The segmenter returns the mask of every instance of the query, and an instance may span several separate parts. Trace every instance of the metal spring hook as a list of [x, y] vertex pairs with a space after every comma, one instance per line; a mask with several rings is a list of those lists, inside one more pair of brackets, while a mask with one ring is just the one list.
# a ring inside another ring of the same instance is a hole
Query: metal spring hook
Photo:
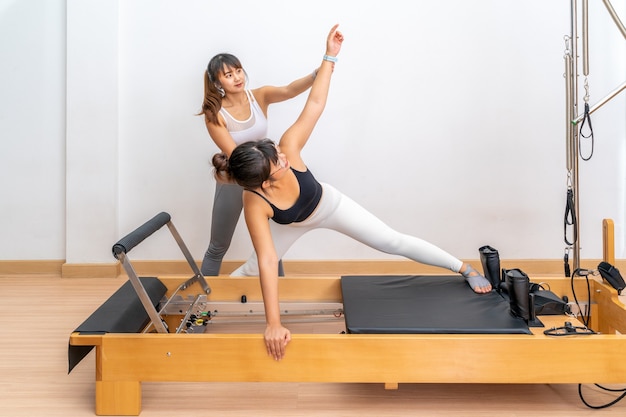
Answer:
[[567, 188], [570, 189], [573, 187], [572, 175], [572, 171], [571, 170], [567, 172]]
[[566, 35], [564, 36], [565, 46], [565, 55], [571, 55], [571, 40], [570, 36]]

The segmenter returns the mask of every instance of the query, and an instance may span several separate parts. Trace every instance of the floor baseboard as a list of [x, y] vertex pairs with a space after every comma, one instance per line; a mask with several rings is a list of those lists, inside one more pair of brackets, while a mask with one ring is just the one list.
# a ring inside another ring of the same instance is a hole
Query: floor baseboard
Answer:
[[[340, 275], [372, 274], [403, 275], [436, 274], [447, 273], [443, 269], [405, 260], [284, 260], [283, 264], [287, 276]], [[61, 260], [21, 260], [17, 261], [0, 261], [0, 275], [44, 274], [55, 275], [66, 278], [110, 278], [125, 274], [119, 263], [105, 263], [71, 264]], [[546, 275], [565, 276], [564, 261], [555, 259], [507, 259], [501, 261], [501, 267], [506, 269], [519, 268], [530, 276], [535, 275]], [[157, 261], [147, 260], [135, 260], [131, 262], [137, 274], [141, 276], [185, 275], [194, 274], [187, 262], [183, 260]], [[244, 261], [224, 261], [219, 275], [228, 275]], [[601, 259], [581, 260], [580, 267], [584, 269], [595, 270]], [[464, 261], [471, 263], [477, 270], [483, 270], [479, 259], [469, 259]], [[626, 271], [626, 260], [615, 260], [615, 267]], [[201, 261], [197, 261], [198, 267]]]

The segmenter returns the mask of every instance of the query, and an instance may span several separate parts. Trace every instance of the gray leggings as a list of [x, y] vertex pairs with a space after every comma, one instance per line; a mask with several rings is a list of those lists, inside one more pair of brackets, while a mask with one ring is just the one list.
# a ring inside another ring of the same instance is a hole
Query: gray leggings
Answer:
[[[212, 214], [210, 243], [202, 262], [201, 271], [204, 276], [218, 276], [220, 270], [223, 258], [230, 246], [235, 229], [242, 211], [242, 198], [243, 188], [235, 184], [217, 182], [216, 184]], [[279, 262], [279, 274], [284, 277], [282, 262]]]
[[[327, 229], [334, 230], [352, 238], [370, 247], [389, 254], [399, 255], [424, 264], [437, 266], [457, 273], [462, 268], [463, 262], [442, 249], [428, 242], [416, 237], [397, 232], [357, 203], [330, 185], [322, 183], [323, 191], [322, 198], [315, 211], [311, 216], [302, 222], [285, 225], [270, 222], [272, 237], [277, 255], [281, 258], [287, 251], [303, 234], [315, 229]], [[259, 272], [256, 254], [254, 251], [247, 262], [232, 273], [231, 276], [258, 276]]]

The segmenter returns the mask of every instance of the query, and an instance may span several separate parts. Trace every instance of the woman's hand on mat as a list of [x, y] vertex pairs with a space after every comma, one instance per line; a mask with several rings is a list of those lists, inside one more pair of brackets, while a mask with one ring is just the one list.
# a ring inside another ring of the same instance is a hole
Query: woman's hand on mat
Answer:
[[281, 325], [267, 325], [264, 336], [266, 346], [268, 355], [272, 356], [275, 360], [279, 360], [283, 358], [285, 353], [285, 349], [287, 345], [291, 340], [291, 334], [289, 330]]

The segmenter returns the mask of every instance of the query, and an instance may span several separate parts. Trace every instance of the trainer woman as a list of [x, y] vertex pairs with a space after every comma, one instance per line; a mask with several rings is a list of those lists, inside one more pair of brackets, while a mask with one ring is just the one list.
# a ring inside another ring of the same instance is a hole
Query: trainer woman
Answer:
[[[221, 53], [210, 59], [204, 75], [204, 96], [200, 115], [204, 115], [205, 122], [209, 135], [222, 152], [229, 156], [235, 146], [244, 142], [259, 140], [267, 137], [268, 125], [267, 114], [269, 105], [291, 99], [311, 87], [317, 70], [282, 87], [266, 86], [250, 90], [246, 88], [247, 75], [239, 59], [232, 54]], [[201, 271], [204, 276], [215, 276], [219, 274], [223, 258], [229, 247], [242, 210], [242, 188], [234, 183], [226, 183], [218, 181], [215, 190], [211, 222], [210, 241], [202, 262]], [[281, 263], [279, 263], [280, 274], [284, 276]]]

